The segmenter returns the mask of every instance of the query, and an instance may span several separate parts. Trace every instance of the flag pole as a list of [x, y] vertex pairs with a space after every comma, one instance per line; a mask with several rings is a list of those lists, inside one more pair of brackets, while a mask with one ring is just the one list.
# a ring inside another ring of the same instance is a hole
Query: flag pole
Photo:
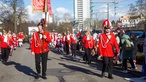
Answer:
[[44, 27], [44, 31], [46, 31], [47, 22], [47, 18], [48, 6], [48, 0], [45, 0], [45, 9], [44, 10], [45, 14], [45, 18]]
[[[47, 23], [46, 21], [48, 8], [47, 9], [48, 5], [47, 7], [48, 0], [45, 0], [44, 3], [44, 10], [45, 14], [44, 23], [44, 35], [46, 31], [46, 27]], [[42, 45], [42, 50], [44, 53], [44, 47], [43, 45], [45, 41], [43, 38]]]

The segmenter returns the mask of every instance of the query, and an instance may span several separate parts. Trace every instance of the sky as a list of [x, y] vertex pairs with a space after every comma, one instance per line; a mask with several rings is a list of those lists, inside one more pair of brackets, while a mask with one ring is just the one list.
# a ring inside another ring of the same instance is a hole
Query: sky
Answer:
[[[64, 17], [62, 16], [66, 13], [72, 14], [71, 15], [73, 18], [73, 0], [51, 0], [51, 4], [53, 13], [54, 15], [61, 19], [62, 18]], [[23, 0], [26, 8], [28, 10], [29, 20], [35, 20], [36, 21], [41, 19], [42, 18], [42, 14], [45, 14], [40, 12], [38, 13], [33, 13], [32, 11], [32, 7], [31, 3], [32, 5], [32, 0]]]
[[[73, 0], [51, 0], [51, 4], [53, 12], [53, 14], [61, 19], [65, 13], [67, 13], [71, 14], [72, 18], [74, 16], [73, 13], [74, 12], [73, 9], [74, 11], [73, 6]], [[120, 17], [127, 14], [129, 6], [130, 3], [134, 3], [135, 5], [136, 0], [119, 0], [115, 0], [116, 1], [119, 3], [117, 4], [116, 5], [116, 9], [115, 11], [114, 8], [115, 7], [113, 3], [110, 3], [109, 6], [110, 6], [109, 9], [109, 19], [113, 20], [117, 20]], [[93, 6], [94, 6], [93, 9], [94, 13], [93, 11], [94, 14], [93, 15], [94, 18], [102, 19], [106, 19], [107, 15], [108, 14], [104, 12], [107, 12], [107, 4], [103, 3], [94, 3]], [[32, 13], [32, 7], [31, 2], [33, 1], [29, 0], [24, 0], [25, 7], [27, 8], [30, 21], [31, 20], [36, 20], [36, 21], [41, 19], [42, 18], [42, 14], [44, 13]], [[91, 0], [94, 2], [103, 2], [103, 0]], [[115, 1], [113, 0], [104, 0], [104, 2], [108, 2]], [[115, 13], [116, 10], [116, 14]]]

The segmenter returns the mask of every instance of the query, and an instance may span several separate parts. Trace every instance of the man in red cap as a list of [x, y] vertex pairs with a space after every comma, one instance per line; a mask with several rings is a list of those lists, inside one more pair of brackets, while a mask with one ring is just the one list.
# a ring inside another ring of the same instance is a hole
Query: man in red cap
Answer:
[[[103, 25], [104, 29], [104, 32], [100, 35], [99, 40], [99, 44], [98, 42], [99, 47], [97, 48], [99, 48], [99, 52], [100, 56], [104, 57], [103, 58], [103, 62], [102, 73], [102, 77], [106, 76], [105, 75], [105, 71], [107, 70], [108, 74], [108, 78], [111, 79], [113, 79], [112, 74], [113, 62], [113, 58], [114, 56], [119, 54], [119, 49], [118, 45], [116, 41], [115, 35], [111, 32], [111, 23], [108, 19], [104, 21], [102, 25]], [[114, 47], [117, 53], [118, 54], [114, 54], [113, 47]]]

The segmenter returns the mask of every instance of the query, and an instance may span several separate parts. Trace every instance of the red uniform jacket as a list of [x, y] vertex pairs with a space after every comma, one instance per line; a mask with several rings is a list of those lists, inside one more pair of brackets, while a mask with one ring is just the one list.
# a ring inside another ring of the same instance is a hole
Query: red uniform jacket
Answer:
[[17, 40], [18, 40], [16, 36], [12, 36], [13, 44], [15, 47], [19, 45], [18, 44]]
[[9, 46], [13, 47], [13, 42], [12, 35], [10, 33], [8, 36], [8, 42]]
[[[102, 33], [99, 38], [99, 44], [98, 42], [99, 48], [98, 46], [99, 52], [99, 54], [106, 57], [114, 57], [114, 54], [112, 50], [112, 46], [114, 46], [116, 49], [117, 53], [119, 53], [119, 48], [114, 34], [112, 33], [110, 33], [110, 38], [109, 39], [111, 40], [108, 40], [108, 39], [105, 33]], [[111, 46], [111, 44], [112, 44], [112, 45]]]
[[1, 48], [2, 40], [2, 35], [0, 35], [0, 46]]
[[[8, 36], [6, 36], [4, 37], [3, 34], [0, 38], [0, 47], [3, 48], [9, 48], [7, 47], [12, 45], [12, 44]], [[6, 38], [7, 37], [7, 41], [4, 41], [4, 38]]]
[[56, 47], [54, 48], [58, 48], [62, 46], [62, 42], [61, 39], [58, 38], [56, 41]]
[[65, 39], [70, 46], [71, 42], [70, 35], [66, 35]]
[[22, 32], [19, 32], [17, 37], [18, 39], [22, 39], [22, 41], [25, 37]]
[[41, 34], [38, 32], [34, 32], [31, 39], [31, 52], [34, 52], [36, 54], [40, 54], [44, 52], [48, 52], [50, 50], [48, 44], [50, 41], [51, 43], [51, 36], [49, 32], [47, 32], [43, 33], [44, 36], [45, 34], [47, 38], [45, 39], [40, 39], [40, 36], [43, 34]]
[[62, 44], [65, 44], [66, 36], [63, 36], [62, 39]]
[[16, 36], [12, 36], [12, 40], [15, 42], [17, 42], [17, 37]]
[[70, 40], [71, 38], [71, 43], [76, 44], [77, 44], [77, 39], [75, 34], [73, 34], [72, 36], [71, 34]]
[[84, 36], [82, 39], [82, 46], [83, 44], [84, 48], [88, 48], [92, 49], [94, 46], [94, 41], [92, 36], [86, 37], [88, 36]]

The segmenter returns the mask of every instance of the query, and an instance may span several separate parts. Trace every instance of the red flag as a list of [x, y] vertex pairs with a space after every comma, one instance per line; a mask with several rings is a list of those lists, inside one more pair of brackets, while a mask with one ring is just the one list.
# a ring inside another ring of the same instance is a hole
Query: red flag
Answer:
[[52, 16], [52, 13], [51, 2], [52, 1], [48, 0], [48, 11], [50, 16]]
[[32, 0], [33, 13], [34, 12], [44, 12], [45, 2], [45, 0]]
[[52, 16], [52, 14], [51, 1], [49, 0], [32, 0], [33, 12], [45, 12], [45, 1], [49, 3], [46, 5], [48, 8], [49, 15]]

